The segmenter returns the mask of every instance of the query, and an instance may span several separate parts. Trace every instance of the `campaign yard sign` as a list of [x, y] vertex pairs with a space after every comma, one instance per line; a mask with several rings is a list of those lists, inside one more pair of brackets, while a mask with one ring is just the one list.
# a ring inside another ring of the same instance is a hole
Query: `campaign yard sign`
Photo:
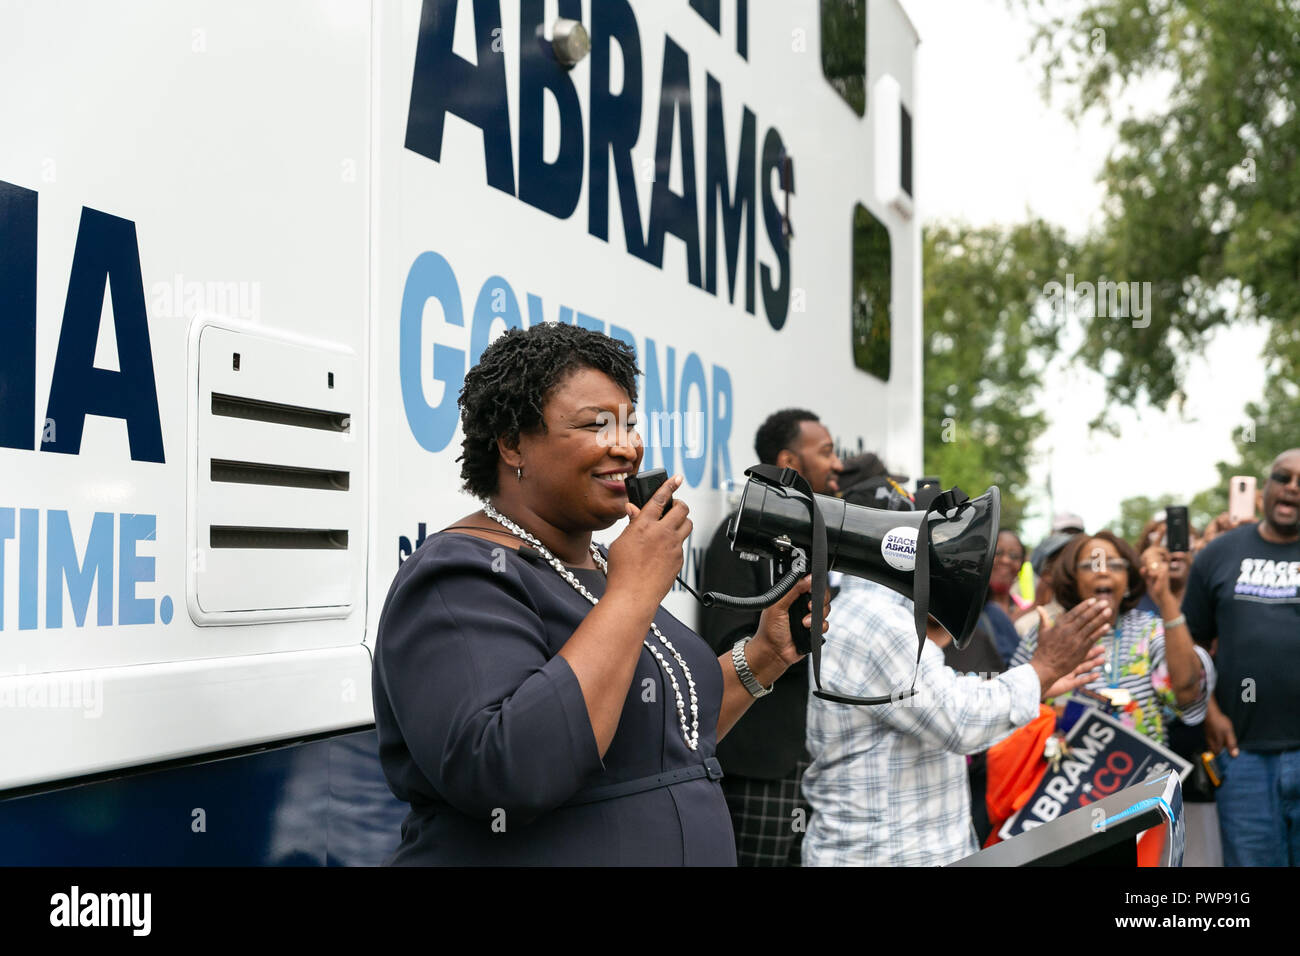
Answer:
[[1008, 819], [999, 832], [1001, 839], [1009, 839], [1125, 788], [1142, 782], [1152, 776], [1173, 770], [1184, 780], [1192, 767], [1189, 762], [1096, 709], [1088, 708], [1072, 727], [1066, 738], [1070, 753], [1062, 759], [1056, 769], [1049, 768], [1026, 804]]

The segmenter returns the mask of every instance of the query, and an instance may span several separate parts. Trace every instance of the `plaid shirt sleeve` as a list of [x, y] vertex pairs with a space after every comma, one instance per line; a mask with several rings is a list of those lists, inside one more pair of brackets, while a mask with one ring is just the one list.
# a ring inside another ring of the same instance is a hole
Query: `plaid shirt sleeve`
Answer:
[[813, 760], [804, 777], [804, 791], [814, 811], [803, 844], [804, 865], [944, 865], [978, 850], [972, 823], [966, 761], [960, 754], [984, 749], [1038, 714], [1040, 682], [1028, 664], [990, 680], [958, 675], [944, 665], [942, 652], [930, 641], [924, 643], [915, 696], [901, 698], [911, 686], [918, 651], [912, 602], [873, 582], [848, 578], [832, 606], [827, 642], [822, 649], [822, 676], [825, 689], [855, 696], [900, 696], [899, 702], [878, 706], [851, 706], [808, 698], [808, 747]]
[[878, 585], [862, 582], [871, 586], [870, 592], [852, 591], [853, 597], [834, 609], [826, 647], [835, 649], [824, 656], [823, 669], [826, 684], [841, 693], [862, 696], [898, 695], [898, 702], [871, 708], [874, 716], [897, 731], [920, 740], [924, 745], [953, 753], [968, 754], [982, 751], [1037, 716], [1041, 691], [1040, 679], [1029, 665], [1021, 665], [988, 680], [979, 675], [959, 675], [943, 663], [942, 653], [927, 641], [916, 677], [916, 695], [904, 697], [911, 686], [918, 649], [911, 601]]

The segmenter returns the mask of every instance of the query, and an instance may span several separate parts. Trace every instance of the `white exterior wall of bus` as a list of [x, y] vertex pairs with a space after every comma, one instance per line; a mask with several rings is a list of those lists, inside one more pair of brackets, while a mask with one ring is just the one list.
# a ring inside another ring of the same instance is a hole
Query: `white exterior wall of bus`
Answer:
[[[364, 356], [366, 349], [370, 10], [366, 7], [309, 3], [192, 8], [162, 1], [128, 6], [27, 4], [13, 10], [1, 72], [10, 95], [0, 105], [0, 180], [35, 196], [37, 254], [33, 440], [30, 448], [0, 448], [0, 523], [11, 513], [15, 526], [5, 553], [3, 642], [0, 658], [0, 790], [363, 725], [371, 721], [363, 572], [349, 614], [333, 619], [291, 620], [200, 628], [189, 617], [187, 460], [194, 436], [187, 420], [193, 376], [186, 345], [194, 317], [210, 303], [275, 335], [316, 337]], [[97, 366], [116, 367], [109, 346], [147, 345], [154, 387], [147, 403], [161, 430], [163, 461], [142, 460], [123, 420], [89, 415], [76, 453], [42, 453], [40, 421], [53, 393], [79, 387], [77, 370], [52, 387], [55, 353], [85, 326], [86, 307], [65, 309], [72, 274], [93, 287], [96, 264], [112, 257], [113, 329], [101, 322]], [[73, 600], [64, 576], [86, 566], [95, 567], [95, 583]], [[141, 311], [117, 314], [134, 263]], [[67, 554], [50, 561], [50, 528]], [[365, 528], [351, 543], [364, 562]]]
[[[606, 242], [589, 232], [590, 166], [585, 166], [575, 210], [562, 220], [532, 207], [508, 191], [488, 187], [484, 136], [478, 128], [448, 113], [437, 161], [401, 144], [408, 117], [386, 103], [385, 155], [376, 165], [382, 233], [378, 362], [392, 355], [395, 319], [416, 262], [423, 255], [453, 279], [461, 326], [441, 320], [438, 302], [426, 305], [421, 352], [440, 344], [465, 366], [476, 301], [503, 289], [504, 310], [516, 308], [527, 325], [528, 296], [538, 297], [542, 318], [552, 321], [563, 306], [631, 332], [647, 373], [647, 340], [654, 340], [659, 377], [663, 378], [666, 346], [675, 348], [679, 385], [683, 353], [698, 350], [703, 368], [721, 364], [728, 373], [735, 402], [728, 451], [730, 477], [737, 478], [752, 458], [752, 435], [764, 416], [785, 404], [817, 409], [843, 446], [872, 448], [915, 474], [920, 470], [920, 285], [915, 279], [919, 242], [917, 226], [878, 203], [870, 188], [871, 125], [846, 106], [823, 77], [818, 48], [819, 4], [806, 3], [750, 6], [749, 61], [738, 58], [727, 32], [726, 4], [721, 37], [690, 11], [647, 4], [633, 5], [641, 58], [641, 122], [631, 154], [632, 170], [653, 170], [662, 63], [668, 39], [689, 57], [698, 223], [703, 234], [706, 73], [720, 81], [730, 178], [742, 104], [754, 110], [759, 143], [768, 129], [777, 129], [795, 158], [793, 292], [804, 292], [803, 312], [792, 311], [779, 333], [766, 322], [760, 289], [754, 316], [743, 309], [743, 278], [731, 305], [720, 274], [716, 297], [688, 283], [683, 243], [669, 237], [660, 269], [627, 252], [615, 175], [609, 175]], [[849, 329], [850, 219], [855, 201], [864, 203], [890, 230], [893, 248], [894, 378], [887, 386], [853, 367]], [[376, 373], [375, 427], [380, 444], [378, 476], [428, 474], [427, 489], [458, 488], [459, 431], [451, 433], [449, 407], [434, 452], [419, 448], [401, 414], [402, 397], [393, 378]], [[381, 594], [398, 563], [428, 533], [478, 506], [468, 495], [435, 508], [426, 489], [390, 485], [377, 493], [382, 506], [373, 538], [371, 594]], [[692, 505], [697, 531], [689, 544], [685, 575], [690, 581], [711, 531], [727, 508], [708, 468], [681, 493]], [[519, 45], [513, 4], [502, 4], [502, 47], [511, 159], [519, 163]], [[411, 82], [418, 29], [416, 4], [410, 3], [399, 26], [386, 28], [383, 49], [400, 51], [399, 63], [381, 63], [381, 88]], [[570, 75], [577, 92], [585, 150], [590, 150], [592, 53]], [[451, 52], [469, 62], [474, 25], [462, 10]], [[898, 58], [905, 101], [910, 103], [915, 44], [909, 41]], [[641, 236], [648, 232], [651, 183], [637, 178], [637, 206]], [[687, 622], [695, 621], [696, 610], [687, 594], [673, 592], [666, 605]], [[870, 7], [895, 16], [886, 27], [915, 36], [893, 0]], [[756, 230], [758, 267], [772, 258], [760, 211]], [[681, 190], [675, 122], [670, 186]], [[846, 169], [832, 161], [846, 154], [869, 158]], [[830, 327], [812, 346], [803, 328]], [[368, 641], [374, 634], [380, 603], [372, 600]], [[556, 139], [557, 117], [547, 116], [547, 134]], [[642, 387], [641, 421], [652, 412]], [[617, 525], [598, 538], [609, 541], [622, 527]], [[656, 316], [646, 315], [645, 302], [660, 306]], [[431, 387], [428, 368], [422, 368], [426, 396]], [[558, 261], [567, 253], [582, 264]], [[442, 382], [443, 399], [454, 383]], [[438, 218], [423, 213], [437, 205]]]
[[[420, 174], [436, 164], [403, 146], [420, 2], [408, 0], [396, 14], [390, 4], [374, 4], [359, 13], [341, 8], [314, 29], [295, 68], [312, 95], [298, 98], [307, 115], [290, 124], [309, 177], [326, 161], [341, 178], [337, 188], [354, 187], [365, 210], [355, 231], [341, 227], [346, 218], [318, 209], [316, 226], [293, 179], [262, 176], [261, 193], [236, 176], [212, 176], [206, 186], [193, 165], [178, 161], [162, 176], [122, 174], [87, 157], [156, 152], [169, 135], [177, 142], [212, 139], [215, 130], [239, 136], [239, 117], [223, 111], [273, 100], [276, 78], [291, 72], [292, 50], [223, 47], [254, 25], [267, 37], [301, 34], [308, 9], [232, 9], [215, 13], [196, 27], [184, 7], [143, 7], [131, 23], [97, 22], [93, 4], [61, 18], [81, 21], [93, 34], [94, 48], [116, 50], [116, 63], [134, 60], [177, 75], [167, 93], [190, 105], [150, 146], [147, 135], [120, 130], [116, 139], [83, 132], [84, 146], [76, 146], [77, 123], [64, 101], [82, 94], [90, 48], [71, 43], [51, 62], [63, 83], [31, 82], [32, 61], [8, 58], [27, 85], [49, 97], [32, 108], [45, 113], [58, 148], [29, 125], [30, 139], [15, 114], [9, 116], [11, 152], [0, 155], [0, 178], [40, 192], [37, 409], [45, 401], [74, 244], [77, 207], [85, 205], [129, 219], [136, 224], [146, 296], [155, 284], [183, 276], [264, 281], [277, 258], [258, 232], [274, 231], [274, 222], [297, 223], [291, 238], [301, 246], [362, 237], [360, 254], [303, 272], [306, 255], [289, 271], [269, 280], [288, 287], [295, 272], [319, 286], [315, 293], [293, 299], [302, 307], [297, 315], [280, 314], [265, 323], [281, 332], [319, 331], [319, 322], [341, 306], [340, 277], [363, 275], [359, 310], [370, 317], [342, 337], [363, 357], [368, 383], [366, 471], [377, 477], [403, 473], [401, 495], [387, 495], [379, 479], [367, 495], [367, 584], [348, 618], [337, 622], [271, 622], [199, 629], [179, 613], [187, 558], [174, 552], [190, 505], [175, 501], [175, 489], [185, 486], [180, 455], [188, 456], [190, 432], [171, 410], [186, 407], [189, 384], [176, 385], [177, 344], [185, 337], [152, 333], [159, 402], [165, 411], [166, 475], [152, 492], [138, 487], [144, 464], [124, 461], [125, 429], [118, 422], [88, 424], [85, 457], [49, 455], [66, 467], [81, 465], [71, 480], [82, 491], [59, 498], [48, 466], [30, 471], [18, 490], [24, 499], [0, 505], [39, 506], [42, 523], [55, 507], [71, 510], [73, 538], [80, 550], [85, 544], [94, 503], [117, 497], [122, 503], [115, 511], [156, 513], [175, 527], [160, 534], [167, 552], [155, 551], [155, 598], [166, 591], [172, 597], [175, 616], [152, 648], [141, 648], [139, 627], [115, 623], [96, 627], [97, 600], [88, 599], [81, 651], [64, 641], [75, 608], [64, 607], [65, 632], [35, 628], [3, 666], [3, 682], [23, 686], [23, 700], [36, 691], [40, 674], [101, 677], [105, 687], [154, 689], [123, 692], [122, 700], [135, 699], [141, 707], [115, 707], [107, 696], [105, 715], [92, 732], [69, 747], [67, 716], [34, 708], [0, 717], [23, 734], [4, 735], [14, 745], [0, 755], [0, 764], [13, 770], [2, 788], [354, 726], [370, 720], [368, 687], [347, 649], [348, 643], [370, 641], [395, 565], [397, 540], [417, 536], [417, 521], [433, 530], [474, 507], [463, 495], [426, 511], [422, 501], [460, 483], [454, 466], [457, 442], [436, 456], [418, 448], [403, 415], [394, 329], [398, 324], [403, 285], [414, 257], [439, 245], [460, 280], [464, 307], [486, 278], [501, 274], [527, 313], [527, 294], [540, 294], [547, 319], [561, 304], [627, 327], [620, 303], [649, 297], [704, 304], [698, 310], [669, 306], [665, 311], [716, 318], [722, 332], [713, 338], [681, 325], [673, 342], [643, 319], [635, 335], [644, 367], [646, 339], [656, 337], [661, 374], [669, 345], [682, 354], [675, 363], [678, 384], [689, 352], [697, 352], [706, 377], [715, 363], [729, 371], [737, 404], [747, 406], [731, 418], [730, 475], [738, 477], [750, 451], [753, 429], [774, 408], [772, 380], [792, 383], [779, 403], [809, 405], [821, 413], [844, 446], [858, 442], [882, 451], [891, 464], [919, 471], [920, 323], [919, 230], [890, 216], [868, 193], [869, 169], [858, 169], [857, 187], [818, 205], [816, 153], [798, 143], [825, 143], [828, 128], [843, 129], [843, 150], [870, 157], [870, 125], [849, 112], [822, 76], [817, 46], [818, 7], [812, 0], [781, 10], [750, 5], [749, 61], [736, 56], [725, 9], [720, 35], [685, 7], [638, 4], [634, 8], [643, 45], [642, 127], [633, 153], [635, 160], [652, 157], [665, 37], [672, 37], [689, 59], [698, 192], [703, 193], [703, 146], [706, 140], [705, 71], [720, 78], [730, 180], [733, 181], [735, 144], [742, 102], [756, 113], [757, 151], [768, 128], [778, 128], [795, 158], [796, 192], [790, 201], [795, 232], [791, 286], [798, 287], [800, 271], [809, 262], [838, 266], [821, 280], [827, 300], [806, 303], [806, 312], [791, 314], [786, 329], [774, 333], [764, 315], [760, 274], [754, 316], [723, 298], [727, 284], [724, 250], [716, 296], [710, 297], [686, 281], [682, 243], [669, 237], [661, 271], [623, 251], [619, 216], [608, 215], [609, 241], [605, 250], [586, 231], [588, 168], [584, 164], [582, 197], [568, 224], [573, 235], [554, 230], [559, 221], [483, 183], [482, 137], [467, 125], [448, 135], [446, 162], [477, 174], [473, 212], [487, 208], [534, 231], [531, 245], [567, 247], [570, 243], [590, 254], [579, 272], [620, 276], [620, 283], [595, 293], [529, 260], [528, 243], [517, 243], [515, 256], [467, 261], [459, 250], [465, 233], [457, 231], [455, 243], [403, 232], [402, 212], [411, 210], [402, 175]], [[894, 369], [910, 369], [911, 382], [853, 384], [866, 375], [853, 368], [848, 335], [847, 273], [851, 237], [842, 224], [862, 200], [890, 228], [894, 248]], [[723, 515], [722, 491], [711, 487], [710, 460], [690, 496], [699, 531], [695, 545], [701, 551], [713, 524]], [[185, 68], [196, 65], [156, 51], [176, 42], [211, 71], [232, 71], [207, 78], [211, 88], [221, 87], [225, 98], [187, 97]], [[141, 79], [104, 83], [105, 103], [121, 97], [118, 109], [101, 111], [108, 120], [133, 115], [152, 88]], [[838, 328], [817, 349], [790, 346], [798, 319], [824, 315]], [[245, 214], [242, 229], [220, 229], [222, 205], [246, 209], [250, 192], [263, 196], [263, 215]], [[6, 630], [14, 626], [20, 599], [16, 593], [17, 536], [9, 547]], [[517, 34], [518, 4], [503, 3], [503, 53], [509, 78], [511, 67], [511, 30]], [[210, 246], [210, 252], [159, 263], [156, 250], [165, 244]], [[737, 372], [736, 329], [760, 333], [744, 360], [763, 367]], [[888, 408], [890, 425], [854, 422], [851, 408], [868, 405]], [[762, 219], [760, 187], [755, 230], [758, 265], [773, 262]], [[266, 250], [261, 264], [245, 259], [240, 269], [222, 251], [254, 245]], [[363, 130], [353, 145], [341, 145], [320, 132], [341, 126]], [[76, 173], [39, 181], [46, 151], [61, 169]], [[640, 228], [645, 235], [650, 186], [638, 181]], [[669, 608], [693, 622], [694, 610], [683, 595], [670, 595]], [[517, 156], [517, 79], [507, 86]], [[178, 691], [194, 720], [176, 720], [170, 704]], [[794, 29], [807, 29], [806, 46], [800, 54], [786, 40]], [[17, 462], [39, 461], [39, 453], [0, 450]], [[61, 754], [54, 766], [32, 758], [35, 749]], [[183, 216], [185, 197], [199, 193], [199, 210]], [[217, 675], [240, 674], [238, 687], [223, 685]], [[769, 360], [777, 352], [790, 358], [791, 371]], [[848, 177], [833, 170], [822, 178], [842, 184]], [[322, 634], [338, 647], [313, 649]], [[611, 176], [610, 209], [618, 208], [618, 195]], [[900, 77], [905, 99], [911, 89], [911, 76]], [[762, 37], [781, 37], [766, 54]], [[496, 232], [483, 231], [480, 243], [493, 242]], [[120, 57], [123, 50], [140, 49], [141, 57]], [[411, 475], [427, 474], [427, 482], [411, 484]], [[743, 275], [738, 278], [738, 300], [745, 296]], [[911, 251], [910, 262], [900, 262], [899, 250]], [[763, 82], [750, 84], [750, 75], [765, 74]], [[441, 457], [440, 467], [430, 467], [429, 457]], [[316, 193], [329, 206], [329, 191]], [[303, 168], [295, 167], [293, 178], [301, 180]]]

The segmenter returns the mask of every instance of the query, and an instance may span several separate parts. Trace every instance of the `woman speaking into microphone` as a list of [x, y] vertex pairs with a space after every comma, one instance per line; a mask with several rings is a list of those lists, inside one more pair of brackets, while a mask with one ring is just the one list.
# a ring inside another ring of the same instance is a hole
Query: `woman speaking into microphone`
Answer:
[[[714, 745], [799, 655], [792, 642], [785, 612], [795, 599], [808, 604], [809, 578], [764, 613], [753, 639], [718, 658], [696, 634], [659, 606], [683, 564], [682, 547], [692, 528], [686, 503], [669, 500], [682, 478], [669, 478], [640, 512], [627, 499], [623, 479], [638, 472], [644, 449], [633, 427], [637, 371], [630, 346], [576, 326], [547, 323], [501, 335], [467, 374], [460, 397], [463, 487], [484, 502], [483, 508], [429, 538], [398, 570], [382, 611], [376, 643], [373, 694], [381, 761], [392, 791], [411, 805], [392, 864], [735, 865], [732, 826], [720, 786]], [[625, 517], [632, 519], [605, 553], [590, 537]]]

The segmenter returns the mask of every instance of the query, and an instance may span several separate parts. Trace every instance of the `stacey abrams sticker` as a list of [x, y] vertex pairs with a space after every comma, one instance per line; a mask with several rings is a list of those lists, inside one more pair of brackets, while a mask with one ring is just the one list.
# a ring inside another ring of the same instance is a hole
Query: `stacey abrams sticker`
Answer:
[[912, 571], [915, 566], [918, 530], [910, 527], [897, 527], [887, 532], [881, 543], [881, 554], [886, 563], [896, 570], [905, 571]]

